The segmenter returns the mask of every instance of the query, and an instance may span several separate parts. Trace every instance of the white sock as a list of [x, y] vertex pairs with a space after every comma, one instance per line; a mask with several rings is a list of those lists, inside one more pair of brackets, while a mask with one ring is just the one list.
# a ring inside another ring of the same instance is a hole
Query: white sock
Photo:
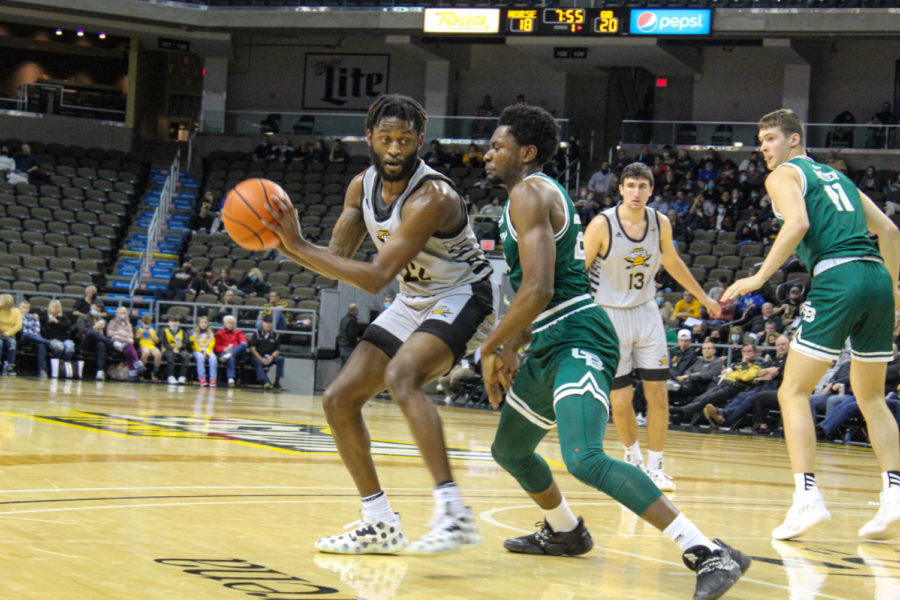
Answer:
[[663, 467], [662, 468], [663, 451], [658, 451], [648, 450], [648, 470], [654, 470], [661, 471]]
[[362, 510], [368, 516], [377, 521], [393, 522], [397, 519], [383, 490], [375, 494], [367, 497], [361, 498]]
[[705, 546], [712, 550], [717, 550], [721, 548], [704, 535], [683, 513], [679, 513], [679, 515], [665, 528], [664, 533], [670, 537], [684, 552], [692, 547], [700, 545]]
[[820, 494], [815, 477], [814, 473], [795, 473], [793, 474], [795, 485], [795, 491], [798, 493], [802, 493], [813, 492], [817, 494]]
[[57, 358], [50, 358], [51, 376], [53, 378], [58, 378], [60, 360]]
[[433, 489], [433, 494], [435, 503], [439, 510], [448, 505], [453, 509], [454, 513], [465, 511], [460, 492], [458, 487], [455, 482], [451, 481], [441, 484]]
[[643, 463], [639, 439], [631, 446], [623, 446], [625, 449], [625, 461], [636, 466], [642, 467]]
[[884, 492], [892, 491], [895, 493], [900, 493], [900, 471], [886, 471], [882, 473], [883, 483]]
[[578, 520], [569, 506], [565, 498], [563, 498], [561, 503], [555, 508], [551, 509], [542, 509], [546, 521], [555, 532], [569, 532], [575, 529], [578, 525]]

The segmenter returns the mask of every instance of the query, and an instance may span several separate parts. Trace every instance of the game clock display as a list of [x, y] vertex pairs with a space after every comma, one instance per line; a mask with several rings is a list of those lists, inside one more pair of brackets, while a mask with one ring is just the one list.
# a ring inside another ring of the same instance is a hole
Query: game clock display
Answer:
[[548, 8], [538, 9], [506, 9], [505, 16], [506, 32], [513, 35], [557, 35], [561, 36], [580, 35], [592, 36], [603, 35], [622, 35], [628, 33], [629, 14], [627, 9]]

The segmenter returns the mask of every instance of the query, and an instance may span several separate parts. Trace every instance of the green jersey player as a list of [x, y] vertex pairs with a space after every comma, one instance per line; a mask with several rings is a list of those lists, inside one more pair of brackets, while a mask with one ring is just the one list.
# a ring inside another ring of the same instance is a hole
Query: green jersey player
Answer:
[[[548, 465], [534, 450], [549, 430], [556, 427], [566, 467], [577, 479], [604, 492], [667, 534], [684, 549], [684, 562], [698, 573], [694, 600], [717, 598], [735, 583], [750, 564], [750, 559], [722, 542], [710, 540], [666, 498], [643, 470], [603, 453], [603, 440], [609, 413], [609, 392], [619, 359], [616, 333], [603, 308], [593, 302], [585, 269], [580, 220], [566, 191], [554, 180], [541, 174], [541, 167], [552, 158], [559, 144], [559, 128], [553, 117], [541, 108], [518, 104], [503, 111], [485, 158], [487, 179], [508, 189], [509, 197], [501, 222], [501, 237], [515, 295], [506, 314], [479, 350], [488, 398], [495, 407], [501, 402], [501, 383], [508, 391], [492, 449], [493, 456], [519, 483], [541, 508], [545, 519], [539, 532], [503, 543], [512, 552], [561, 555], [583, 554], [593, 546], [582, 519], [575, 517], [555, 483]], [[530, 355], [519, 370], [516, 352], [530, 339]]]
[[[759, 139], [767, 165], [772, 171], [765, 184], [777, 216], [784, 223], [765, 261], [756, 275], [736, 281], [723, 295], [726, 301], [761, 287], [794, 251], [806, 264], [813, 277], [806, 303], [801, 307], [801, 324], [795, 333], [778, 396], [796, 488], [793, 503], [783, 524], [772, 531], [776, 540], [799, 537], [815, 525], [830, 518], [814, 476], [816, 438], [808, 402], [811, 392], [849, 338], [851, 351], [851, 385], [859, 407], [867, 422], [869, 437], [883, 473], [884, 489], [878, 514], [860, 529], [859, 536], [872, 539], [887, 539], [900, 531], [900, 454], [897, 423], [886, 406], [883, 387], [887, 362], [891, 360], [895, 305], [900, 305], [897, 284], [900, 261], [900, 234], [892, 222], [845, 175], [806, 156], [802, 120], [790, 110], [779, 110], [764, 116], [759, 123]], [[868, 230], [878, 234], [878, 247], [868, 238]]]

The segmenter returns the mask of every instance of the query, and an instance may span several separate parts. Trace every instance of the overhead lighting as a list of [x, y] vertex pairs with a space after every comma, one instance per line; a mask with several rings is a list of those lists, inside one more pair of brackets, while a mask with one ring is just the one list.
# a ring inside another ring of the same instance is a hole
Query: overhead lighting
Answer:
[[59, 28], [57, 28], [54, 35], [61, 36], [63, 35], [63, 31]]
[[104, 32], [100, 32], [98, 35], [99, 39], [106, 39], [106, 35]]
[[79, 37], [83, 37], [84, 35], [84, 31], [80, 29], [78, 31], [77, 29], [76, 35]]

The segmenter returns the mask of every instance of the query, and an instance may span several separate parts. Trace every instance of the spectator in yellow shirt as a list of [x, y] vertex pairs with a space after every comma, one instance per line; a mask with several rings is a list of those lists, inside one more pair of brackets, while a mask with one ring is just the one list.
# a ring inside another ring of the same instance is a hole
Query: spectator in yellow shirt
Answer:
[[152, 326], [152, 315], [145, 315], [140, 319], [140, 323], [135, 328], [134, 337], [138, 344], [140, 351], [140, 360], [145, 365], [149, 364], [148, 357], [153, 357], [153, 364], [151, 372], [151, 378], [154, 382], [158, 380], [158, 374], [162, 359], [162, 355], [158, 346], [159, 340], [156, 330]]
[[[209, 326], [209, 318], [202, 316], [198, 318], [196, 327], [190, 337], [191, 347], [196, 363], [199, 383], [201, 387], [209, 386], [211, 388], [217, 388], [217, 356], [214, 350], [215, 346], [215, 338], [214, 333]], [[207, 381], [206, 362], [209, 366], [209, 378]]]
[[674, 316], [680, 320], [683, 321], [688, 318], [700, 319], [700, 314], [701, 304], [699, 300], [694, 297], [690, 292], [685, 290], [684, 293], [683, 298], [677, 302], [674, 308]]
[[16, 376], [15, 360], [17, 347], [16, 336], [22, 329], [22, 313], [15, 307], [13, 295], [3, 293], [0, 297], [0, 361], [5, 354], [6, 360], [3, 364], [2, 371], [3, 375], [12, 377]]

